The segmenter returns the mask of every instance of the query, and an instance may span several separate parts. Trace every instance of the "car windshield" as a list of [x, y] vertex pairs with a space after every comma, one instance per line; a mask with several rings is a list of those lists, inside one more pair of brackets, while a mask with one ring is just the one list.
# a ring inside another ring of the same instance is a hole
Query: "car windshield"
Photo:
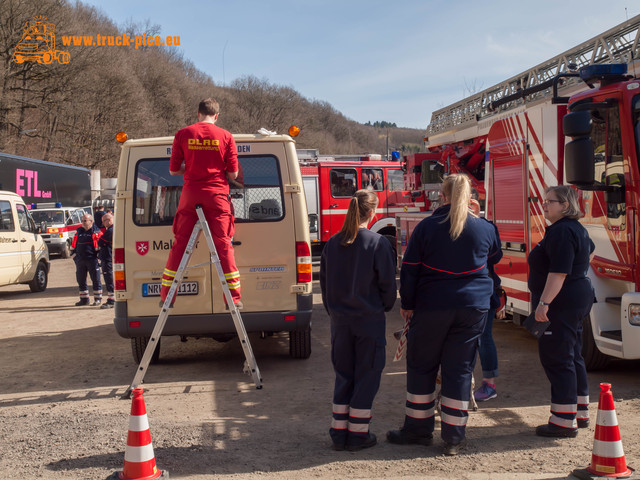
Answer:
[[64, 212], [61, 210], [39, 210], [35, 209], [30, 211], [32, 217], [36, 224], [44, 222], [49, 225], [54, 224], [63, 224], [65, 220], [64, 219]]

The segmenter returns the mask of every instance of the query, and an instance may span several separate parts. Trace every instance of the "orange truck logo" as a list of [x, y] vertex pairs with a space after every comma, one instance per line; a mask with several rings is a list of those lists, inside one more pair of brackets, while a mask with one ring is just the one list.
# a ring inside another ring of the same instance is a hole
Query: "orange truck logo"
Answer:
[[20, 64], [26, 61], [35, 61], [41, 64], [49, 64], [56, 60], [61, 64], [68, 64], [70, 59], [70, 53], [56, 50], [55, 26], [53, 23], [47, 22], [45, 17], [34, 17], [34, 19], [26, 22], [23, 31], [22, 37], [16, 46], [12, 57], [15, 62]]

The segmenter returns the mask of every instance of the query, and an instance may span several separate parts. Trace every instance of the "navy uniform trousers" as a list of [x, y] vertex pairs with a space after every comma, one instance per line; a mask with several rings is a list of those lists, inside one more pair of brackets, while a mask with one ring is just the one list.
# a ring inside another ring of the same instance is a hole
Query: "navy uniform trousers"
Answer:
[[407, 396], [404, 429], [422, 436], [432, 435], [435, 425], [436, 380], [439, 368], [441, 371], [441, 395], [440, 406], [442, 439], [449, 444], [459, 444], [465, 437], [465, 429], [467, 422], [473, 370], [475, 365], [479, 340], [486, 321], [487, 309], [467, 308], [430, 311], [416, 310], [410, 324], [410, 329], [407, 336]]
[[385, 314], [381, 313], [373, 316], [332, 319], [331, 329], [332, 361], [336, 376], [333, 400], [333, 417], [329, 435], [335, 444], [351, 444], [356, 445], [368, 438], [372, 404], [380, 385], [381, 375], [385, 365]]
[[551, 324], [539, 340], [539, 354], [542, 365], [551, 384], [551, 415], [548, 423], [567, 428], [577, 428], [577, 419], [588, 419], [589, 394], [586, 367], [581, 353], [582, 343], [582, 321], [589, 312], [591, 305], [584, 309], [555, 309], [551, 306], [547, 314]]
[[94, 300], [102, 300], [102, 287], [100, 277], [101, 272], [97, 257], [81, 257], [77, 253], [74, 257], [76, 265], [76, 277], [80, 293], [80, 298], [89, 300], [89, 294], [87, 284], [87, 274], [88, 272], [92, 282]]

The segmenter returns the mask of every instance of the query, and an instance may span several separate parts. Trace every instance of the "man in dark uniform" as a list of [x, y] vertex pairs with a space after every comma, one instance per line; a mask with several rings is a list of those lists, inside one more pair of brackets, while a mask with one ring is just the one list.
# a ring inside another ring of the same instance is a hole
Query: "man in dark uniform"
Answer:
[[103, 216], [107, 213], [104, 210], [104, 205], [100, 205], [96, 207], [96, 209], [94, 219], [94, 223], [101, 231], [104, 227], [102, 220]]
[[231, 242], [235, 229], [229, 194], [229, 180], [235, 180], [238, 175], [237, 147], [231, 133], [215, 125], [219, 112], [219, 104], [211, 98], [200, 101], [197, 114], [198, 122], [182, 129], [175, 134], [169, 168], [171, 175], [184, 175], [184, 183], [173, 225], [175, 240], [162, 276], [161, 301], [165, 301], [195, 224], [198, 219], [195, 207], [201, 205], [212, 235], [228, 287], [235, 304], [241, 309], [240, 275], [235, 263], [233, 248]]
[[113, 308], [115, 304], [112, 259], [113, 224], [113, 217], [108, 213], [102, 217], [103, 224], [106, 229], [98, 241], [99, 249], [99, 257], [107, 293], [107, 302], [101, 306], [101, 309]]
[[82, 218], [82, 227], [78, 228], [72, 242], [73, 255], [75, 254], [74, 260], [76, 264], [76, 277], [79, 288], [80, 297], [80, 301], [74, 305], [81, 306], [89, 305], [90, 301], [86, 277], [88, 272], [93, 284], [94, 305], [100, 305], [102, 300], [102, 287], [100, 279], [100, 269], [97, 256], [98, 252], [98, 243], [101, 233], [93, 221], [93, 217], [86, 213]]

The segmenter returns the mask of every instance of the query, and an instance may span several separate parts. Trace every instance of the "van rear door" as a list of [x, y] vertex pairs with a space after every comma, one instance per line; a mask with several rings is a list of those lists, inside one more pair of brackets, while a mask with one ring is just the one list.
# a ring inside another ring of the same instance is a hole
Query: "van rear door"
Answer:
[[17, 282], [22, 270], [22, 264], [20, 252], [19, 230], [19, 226], [15, 218], [15, 214], [12, 206], [12, 202], [8, 200], [0, 200], [0, 285], [12, 284]]
[[[244, 311], [285, 311], [297, 309], [296, 294], [291, 292], [292, 285], [296, 284], [296, 255], [295, 216], [291, 193], [285, 193], [285, 186], [291, 182], [284, 143], [280, 141], [258, 140], [252, 141], [236, 138], [241, 173], [230, 191], [236, 220], [234, 242], [235, 259], [239, 270]], [[215, 313], [222, 312], [224, 307], [220, 290], [217, 286], [213, 298]]]
[[[132, 317], [157, 316], [159, 311], [161, 277], [173, 242], [172, 226], [183, 182], [182, 176], [170, 176], [169, 171], [169, 159], [171, 144], [163, 145], [149, 145], [129, 149], [130, 160], [128, 164], [126, 183], [127, 187], [125, 207], [129, 211], [121, 217], [124, 221], [124, 256], [127, 297], [128, 303], [128, 315]], [[186, 273], [172, 315], [209, 314], [213, 313], [212, 298], [212, 266], [208, 265], [210, 253], [202, 236], [189, 263], [190, 267]], [[181, 297], [190, 301], [180, 301]]]

